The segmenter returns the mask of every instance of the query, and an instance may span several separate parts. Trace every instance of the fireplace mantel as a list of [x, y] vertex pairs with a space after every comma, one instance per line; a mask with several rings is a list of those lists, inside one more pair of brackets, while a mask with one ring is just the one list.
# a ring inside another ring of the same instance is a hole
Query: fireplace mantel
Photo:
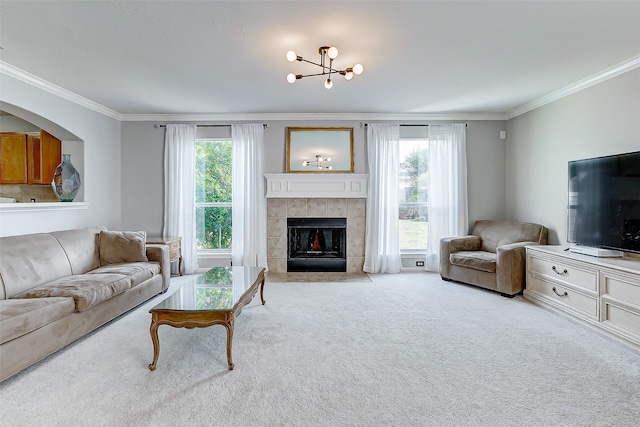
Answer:
[[367, 174], [336, 174], [328, 173], [306, 174], [264, 174], [267, 182], [266, 195], [267, 198], [367, 198]]

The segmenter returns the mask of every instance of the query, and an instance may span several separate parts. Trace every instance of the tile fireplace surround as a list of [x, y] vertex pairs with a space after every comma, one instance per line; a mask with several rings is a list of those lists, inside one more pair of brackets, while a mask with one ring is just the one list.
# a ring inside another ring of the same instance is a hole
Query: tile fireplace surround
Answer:
[[363, 272], [364, 256], [366, 199], [362, 198], [267, 198], [268, 265], [271, 273], [287, 273], [287, 217], [294, 217], [302, 218], [307, 217], [347, 217], [347, 273]]
[[368, 174], [332, 174], [314, 173], [316, 174], [265, 174], [267, 189], [266, 193], [267, 201], [268, 264], [271, 273], [287, 273], [287, 218], [334, 217], [347, 219], [346, 235], [347, 273], [362, 273], [364, 264], [365, 238], [366, 192]]

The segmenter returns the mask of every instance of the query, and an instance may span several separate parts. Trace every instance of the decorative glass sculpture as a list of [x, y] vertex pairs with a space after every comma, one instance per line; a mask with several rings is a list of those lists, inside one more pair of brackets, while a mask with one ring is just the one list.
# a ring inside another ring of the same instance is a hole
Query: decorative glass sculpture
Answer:
[[70, 158], [70, 154], [63, 154], [63, 161], [57, 167], [55, 171], [51, 185], [54, 192], [58, 199], [62, 202], [72, 202], [75, 197], [81, 185], [80, 175], [71, 162]]

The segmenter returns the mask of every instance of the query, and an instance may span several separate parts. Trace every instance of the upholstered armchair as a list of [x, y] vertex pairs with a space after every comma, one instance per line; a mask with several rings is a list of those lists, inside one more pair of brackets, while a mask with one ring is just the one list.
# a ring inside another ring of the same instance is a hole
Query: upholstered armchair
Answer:
[[547, 229], [540, 224], [530, 223], [483, 220], [475, 221], [471, 235], [462, 237], [448, 237], [440, 240], [440, 273], [442, 278], [447, 281], [456, 281], [496, 291], [505, 296], [512, 297], [525, 289], [525, 245], [547, 243]]

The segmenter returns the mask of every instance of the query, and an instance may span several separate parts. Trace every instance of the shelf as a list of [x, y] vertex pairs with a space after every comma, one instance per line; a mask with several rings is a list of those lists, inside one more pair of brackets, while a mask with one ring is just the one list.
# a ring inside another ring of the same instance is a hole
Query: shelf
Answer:
[[367, 181], [368, 175], [364, 174], [343, 174], [321, 173], [314, 174], [310, 173], [302, 174], [291, 173], [289, 174], [264, 174], [267, 181], [266, 198], [367, 198]]
[[61, 210], [70, 210], [89, 209], [89, 202], [54, 202], [44, 203], [36, 202], [34, 203], [0, 203], [0, 213], [30, 212]]

